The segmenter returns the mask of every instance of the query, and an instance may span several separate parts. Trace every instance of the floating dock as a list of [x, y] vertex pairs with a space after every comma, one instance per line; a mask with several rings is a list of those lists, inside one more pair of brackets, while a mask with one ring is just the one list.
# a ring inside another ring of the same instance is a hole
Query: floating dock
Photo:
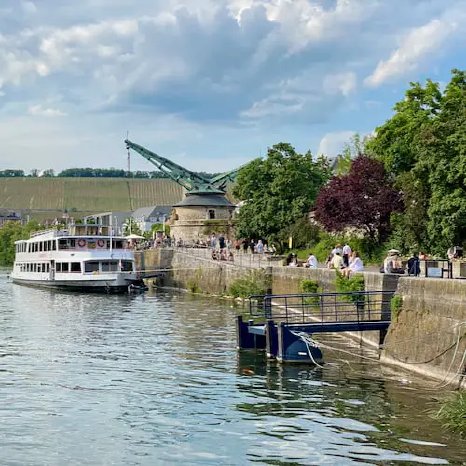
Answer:
[[249, 319], [245, 322], [242, 316], [238, 316], [236, 323], [238, 350], [255, 349], [266, 350], [268, 357], [286, 363], [309, 363], [318, 364], [323, 361], [322, 353], [312, 335], [320, 333], [379, 331], [379, 343], [382, 344], [391, 320], [390, 301], [394, 292], [375, 291], [363, 292], [295, 294], [278, 295], [268, 294], [249, 297]]

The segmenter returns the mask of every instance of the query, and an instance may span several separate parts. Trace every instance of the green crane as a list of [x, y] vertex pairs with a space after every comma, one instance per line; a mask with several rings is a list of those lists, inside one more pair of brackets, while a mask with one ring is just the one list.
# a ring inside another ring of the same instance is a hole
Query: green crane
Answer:
[[238, 172], [241, 167], [235, 170], [218, 175], [212, 178], [207, 178], [178, 165], [175, 163], [127, 139], [125, 141], [127, 149], [131, 149], [140, 154], [164, 173], [187, 190], [188, 194], [225, 194], [227, 183], [234, 181]]

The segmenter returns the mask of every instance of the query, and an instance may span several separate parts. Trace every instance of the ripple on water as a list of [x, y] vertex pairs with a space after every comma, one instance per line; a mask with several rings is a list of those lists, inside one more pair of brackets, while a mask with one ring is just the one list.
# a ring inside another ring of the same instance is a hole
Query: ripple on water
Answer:
[[[437, 433], [427, 430], [422, 434], [427, 419], [418, 406], [430, 398], [421, 391], [407, 393], [383, 378], [378, 366], [355, 357], [349, 365], [327, 354], [335, 363], [321, 369], [265, 363], [262, 353], [237, 353], [234, 331], [235, 310], [219, 302], [193, 298], [189, 295], [151, 294], [136, 296], [106, 296], [49, 292], [11, 285], [0, 275], [0, 435], [0, 463], [21, 465], [142, 464], [242, 465], [247, 463], [357, 465], [393, 462], [443, 464], [464, 456], [465, 448], [453, 440], [445, 442], [437, 426]], [[417, 434], [407, 436], [414, 418]], [[341, 339], [334, 338], [327, 341], [333, 345], [342, 344]], [[410, 416], [400, 416], [401, 410], [410, 410]]]

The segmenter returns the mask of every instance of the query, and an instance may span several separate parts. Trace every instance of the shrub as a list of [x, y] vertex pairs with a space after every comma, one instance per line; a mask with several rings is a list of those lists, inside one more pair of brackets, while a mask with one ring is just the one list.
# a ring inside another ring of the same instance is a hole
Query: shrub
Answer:
[[268, 283], [265, 271], [261, 270], [254, 270], [249, 272], [247, 276], [237, 279], [233, 281], [229, 288], [229, 294], [236, 298], [246, 298], [252, 295], [260, 295], [265, 294], [268, 287]]
[[305, 279], [300, 282], [300, 288], [303, 293], [318, 293], [320, 289], [318, 283], [313, 280]]
[[189, 291], [193, 293], [200, 293], [201, 291], [199, 284], [202, 274], [202, 270], [198, 268], [195, 273], [194, 276], [187, 280], [187, 286]]
[[443, 422], [444, 427], [450, 430], [458, 432], [463, 435], [466, 435], [466, 391], [462, 391], [452, 395], [444, 401], [441, 407], [437, 413], [435, 413], [435, 417]]
[[[300, 283], [300, 288], [303, 293], [319, 293], [323, 290], [319, 286], [318, 282], [308, 279], [303, 279]], [[304, 299], [304, 303], [307, 304], [316, 305], [314, 304], [319, 304], [320, 300], [319, 297], [315, 296], [316, 297], [308, 297]]]
[[356, 274], [349, 278], [346, 277], [337, 270], [336, 273], [336, 282], [335, 280], [336, 291], [342, 293], [354, 293], [345, 298], [350, 301], [356, 303], [364, 301], [364, 296], [356, 292], [360, 291], [364, 291], [365, 287], [364, 276], [361, 274]]
[[395, 320], [398, 316], [402, 309], [402, 301], [403, 303], [402, 297], [398, 295], [394, 295], [391, 299], [390, 304], [391, 314], [392, 320]]

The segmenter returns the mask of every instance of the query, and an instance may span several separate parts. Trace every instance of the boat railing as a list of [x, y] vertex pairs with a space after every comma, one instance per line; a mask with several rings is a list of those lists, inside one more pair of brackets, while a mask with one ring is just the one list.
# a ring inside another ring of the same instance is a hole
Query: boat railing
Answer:
[[53, 229], [49, 229], [37, 231], [31, 234], [31, 238], [32, 238], [46, 234], [52, 233], [55, 237], [60, 236], [65, 236], [68, 234], [68, 230], [59, 230], [52, 228]]

